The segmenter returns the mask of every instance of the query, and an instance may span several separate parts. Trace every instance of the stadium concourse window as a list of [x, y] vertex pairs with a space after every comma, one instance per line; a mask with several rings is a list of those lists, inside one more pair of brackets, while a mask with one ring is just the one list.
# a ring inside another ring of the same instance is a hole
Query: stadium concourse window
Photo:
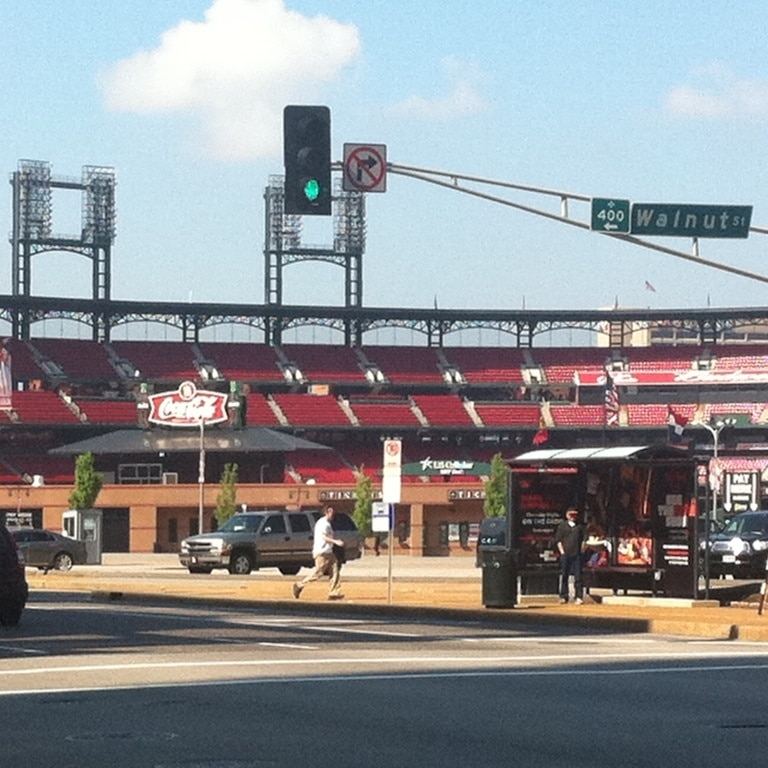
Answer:
[[156, 463], [149, 463], [145, 464], [138, 463], [120, 464], [118, 467], [118, 484], [162, 484], [162, 464]]

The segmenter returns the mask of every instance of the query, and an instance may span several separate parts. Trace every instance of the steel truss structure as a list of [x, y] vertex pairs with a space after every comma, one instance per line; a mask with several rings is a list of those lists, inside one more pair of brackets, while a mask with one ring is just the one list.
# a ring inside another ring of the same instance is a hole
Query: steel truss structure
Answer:
[[[326, 262], [343, 268], [345, 275], [345, 309], [362, 308], [362, 260], [365, 244], [365, 224], [364, 195], [359, 192], [344, 192], [340, 180], [336, 180], [332, 199], [334, 235], [333, 247], [302, 244], [302, 216], [284, 213], [284, 177], [275, 175], [270, 177], [265, 193], [265, 219], [264, 273], [265, 299], [266, 306], [282, 307], [283, 303], [283, 269], [289, 265], [307, 261]], [[290, 318], [271, 316], [266, 319], [266, 341], [271, 344], [280, 344], [283, 331], [296, 326]], [[343, 327], [345, 344], [359, 343], [359, 328], [352, 322]]]
[[[92, 300], [97, 301], [109, 301], [111, 286], [111, 250], [116, 231], [115, 192], [115, 173], [113, 168], [97, 166], [83, 166], [81, 180], [52, 176], [50, 163], [43, 161], [21, 160], [10, 180], [13, 190], [13, 211], [11, 241], [12, 251], [12, 290], [15, 297], [30, 297], [32, 256], [47, 251], [68, 251], [82, 255], [92, 260]], [[53, 189], [75, 190], [81, 192], [81, 233], [74, 235], [54, 234], [53, 229]], [[12, 324], [14, 337], [27, 338], [34, 316], [19, 310], [13, 314]], [[93, 327], [94, 338], [105, 335], [96, 323]]]
[[[115, 236], [115, 174], [112, 168], [84, 165], [81, 180], [53, 177], [48, 162], [22, 160], [10, 180], [13, 187], [13, 294], [0, 297], [0, 320], [8, 323], [15, 338], [31, 339], [34, 324], [48, 320], [69, 320], [86, 325], [95, 341], [108, 342], [115, 328], [151, 321], [179, 331], [181, 341], [198, 342], [203, 330], [220, 326], [239, 327], [260, 332], [266, 344], [280, 344], [284, 330], [306, 327], [324, 327], [340, 332], [346, 346], [362, 346], [366, 334], [382, 329], [402, 329], [422, 336], [427, 346], [438, 347], [466, 330], [492, 331], [510, 342], [507, 346], [530, 347], [549, 333], [584, 331], [596, 345], [598, 336], [607, 340], [608, 347], [623, 348], [638, 329], [662, 327], [701, 345], [718, 344], [750, 329], [756, 339], [768, 340], [768, 307], [706, 309], [518, 310], [466, 310], [363, 307], [362, 261], [366, 234], [364, 193], [343, 191], [338, 179], [333, 194], [333, 245], [311, 246], [302, 242], [302, 216], [285, 215], [283, 176], [270, 176], [265, 192], [264, 305], [110, 300], [111, 249]], [[586, 196], [391, 164], [388, 170], [584, 228], [589, 225], [569, 219], [568, 200], [586, 201]], [[49, 250], [66, 250], [86, 256], [93, 261], [93, 290], [90, 300], [31, 296], [31, 255]], [[283, 270], [294, 263], [315, 260], [343, 267], [345, 276], [345, 302], [343, 307], [287, 306], [283, 303]], [[79, 190], [82, 196], [82, 230], [78, 236], [53, 235], [52, 189]], [[465, 187], [459, 181], [487, 184], [542, 194], [560, 200], [560, 213], [544, 212]], [[649, 243], [636, 243], [731, 271], [739, 271]], [[768, 281], [767, 277], [740, 272], [744, 276]], [[752, 227], [752, 231], [768, 235], [768, 228]]]
[[683, 332], [692, 341], [703, 345], [727, 342], [729, 336], [759, 326], [768, 330], [768, 307], [721, 309], [669, 309], [649, 310], [616, 308], [611, 310], [475, 310], [334, 307], [205, 303], [126, 301], [0, 295], [0, 319], [14, 327], [32, 328], [35, 322], [60, 319], [80, 322], [92, 329], [94, 340], [108, 341], [115, 328], [135, 323], [156, 322], [180, 331], [180, 341], [197, 342], [203, 329], [219, 326], [238, 326], [262, 332], [264, 343], [276, 343], [269, 333], [274, 329], [317, 326], [333, 329], [344, 335], [345, 343], [353, 346], [363, 344], [365, 334], [383, 328], [400, 328], [420, 334], [427, 346], [441, 346], [455, 334], [473, 329], [494, 331], [509, 340], [509, 347], [531, 347], [550, 332], [577, 330], [608, 337], [610, 347], [628, 346], [630, 334], [640, 327], [658, 326]]

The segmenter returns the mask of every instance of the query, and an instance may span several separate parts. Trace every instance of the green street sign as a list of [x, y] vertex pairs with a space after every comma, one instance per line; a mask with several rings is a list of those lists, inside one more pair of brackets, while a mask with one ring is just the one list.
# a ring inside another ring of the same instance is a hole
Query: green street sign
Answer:
[[633, 203], [631, 214], [631, 234], [636, 235], [711, 238], [748, 238], [753, 206], [705, 205], [643, 203]]
[[610, 233], [630, 233], [630, 201], [623, 199], [593, 198], [591, 202], [591, 230]]

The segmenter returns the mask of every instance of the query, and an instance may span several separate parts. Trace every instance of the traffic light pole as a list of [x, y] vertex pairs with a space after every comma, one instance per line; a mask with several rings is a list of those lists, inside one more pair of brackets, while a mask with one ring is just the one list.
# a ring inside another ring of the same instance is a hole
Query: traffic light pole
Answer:
[[[507, 182], [474, 176], [392, 163], [387, 163], [387, 173], [402, 175], [503, 205], [585, 230], [591, 230], [591, 224], [569, 218], [568, 201], [587, 202], [591, 201], [591, 196]], [[693, 253], [689, 253], [644, 240], [632, 235], [607, 232], [601, 232], [602, 236], [611, 238], [669, 255], [704, 266], [733, 274], [763, 283], [768, 283], [768, 276], [742, 269], [701, 257], [698, 252], [698, 239], [694, 239]], [[560, 213], [555, 213], [506, 199], [481, 190], [461, 185], [460, 182], [467, 182], [538, 194], [559, 199], [560, 203]], [[750, 226], [749, 231], [759, 234], [768, 234], [768, 227]]]

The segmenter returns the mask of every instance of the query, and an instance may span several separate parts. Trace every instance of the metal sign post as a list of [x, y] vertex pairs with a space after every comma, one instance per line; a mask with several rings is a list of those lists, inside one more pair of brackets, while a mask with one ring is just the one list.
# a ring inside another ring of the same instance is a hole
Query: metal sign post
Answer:
[[387, 599], [388, 604], [391, 604], [392, 592], [393, 539], [394, 517], [394, 505], [383, 502], [374, 502], [372, 505], [372, 512], [371, 529], [374, 534], [383, 533], [387, 533], [388, 558]]
[[382, 501], [390, 510], [390, 516], [388, 543], [388, 604], [391, 604], [392, 590], [393, 537], [392, 533], [395, 504], [400, 502], [401, 498], [402, 466], [402, 439], [385, 439], [384, 444], [383, 471], [382, 480]]
[[204, 522], [204, 498], [205, 476], [205, 458], [204, 435], [205, 419], [201, 417], [199, 423], [200, 430], [199, 451], [199, 475], [198, 479], [199, 489], [199, 509], [198, 532], [200, 535], [204, 532], [203, 528]]

